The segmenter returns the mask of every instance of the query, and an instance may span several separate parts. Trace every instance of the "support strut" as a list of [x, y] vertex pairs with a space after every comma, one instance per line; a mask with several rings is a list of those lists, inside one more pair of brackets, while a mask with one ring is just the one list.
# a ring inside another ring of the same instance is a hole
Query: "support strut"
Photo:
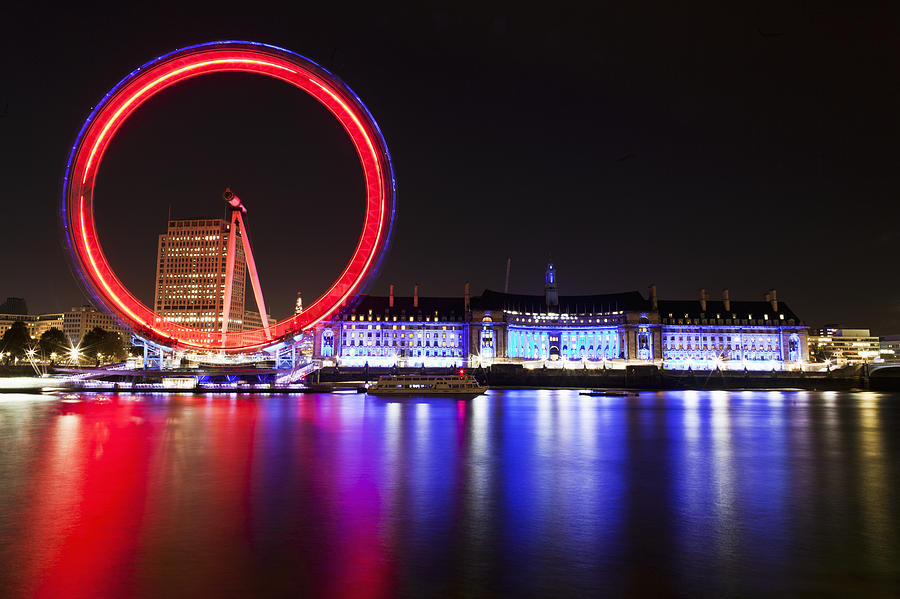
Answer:
[[221, 340], [224, 348], [230, 317], [230, 306], [233, 293], [234, 271], [236, 256], [237, 235], [240, 234], [246, 262], [250, 277], [256, 303], [267, 340], [271, 340], [272, 336], [258, 274], [250, 243], [249, 234], [242, 217], [246, 210], [239, 197], [238, 198], [228, 187], [222, 197], [230, 206], [231, 211], [226, 261], [226, 276], [223, 302]]

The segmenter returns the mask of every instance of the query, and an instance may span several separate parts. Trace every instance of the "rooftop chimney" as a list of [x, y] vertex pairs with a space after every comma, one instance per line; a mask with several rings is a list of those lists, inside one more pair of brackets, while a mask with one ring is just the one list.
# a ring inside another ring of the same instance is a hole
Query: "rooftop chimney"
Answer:
[[414, 287], [413, 308], [418, 308], [418, 284], [415, 284]]
[[389, 307], [392, 308], [394, 307], [394, 285], [390, 283], [389, 292]]
[[505, 282], [504, 289], [504, 293], [508, 293], [509, 291], [509, 281], [511, 261], [511, 258], [508, 258], [507, 262]]
[[701, 312], [707, 312], [707, 303], [708, 295], [705, 288], [700, 290], [700, 302]]
[[649, 292], [651, 308], [654, 312], [658, 310], [658, 302], [656, 286], [654, 283], [649, 286]]
[[725, 312], [730, 312], [731, 310], [730, 298], [729, 294], [729, 290], [727, 288], [723, 290], [722, 294]]
[[778, 308], [777, 293], [775, 289], [774, 288], [770, 291], [771, 295], [771, 299], [770, 301], [773, 312], [778, 312]]
[[467, 280], [464, 287], [464, 312], [470, 312], [470, 285]]

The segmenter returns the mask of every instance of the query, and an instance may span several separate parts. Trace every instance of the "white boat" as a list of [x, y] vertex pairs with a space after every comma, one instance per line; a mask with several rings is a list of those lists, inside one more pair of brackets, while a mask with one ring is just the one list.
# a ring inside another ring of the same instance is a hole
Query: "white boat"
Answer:
[[0, 393], [30, 393], [40, 392], [43, 390], [51, 390], [65, 387], [69, 385], [69, 381], [64, 378], [48, 376], [34, 376], [30, 377], [0, 377]]
[[594, 389], [587, 391], [581, 391], [579, 395], [594, 396], [617, 397], [635, 397], [640, 395], [637, 391], [625, 390], [599, 389]]
[[403, 375], [381, 376], [375, 383], [367, 389], [367, 394], [375, 396], [443, 396], [470, 399], [482, 394], [487, 390], [487, 386], [481, 386], [472, 375], [466, 374], [462, 375]]

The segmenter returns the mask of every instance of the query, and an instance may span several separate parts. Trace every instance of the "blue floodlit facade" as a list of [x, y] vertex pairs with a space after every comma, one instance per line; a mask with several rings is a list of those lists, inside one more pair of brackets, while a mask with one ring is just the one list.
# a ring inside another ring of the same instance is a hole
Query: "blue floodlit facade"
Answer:
[[550, 359], [550, 348], [556, 346], [559, 350], [556, 356], [569, 360], [611, 360], [620, 357], [619, 338], [617, 329], [612, 327], [596, 328], [575, 328], [559, 332], [555, 328], [541, 327], [531, 327], [520, 325], [507, 326], [507, 357], [527, 360], [536, 359]]
[[341, 312], [337, 318], [316, 328], [314, 354], [324, 360], [329, 360], [340, 366], [405, 367], [462, 367], [468, 364], [467, 327], [461, 299], [448, 298], [388, 297], [365, 296], [352, 309]]
[[456, 298], [366, 296], [335, 319], [315, 327], [315, 357], [340, 366], [474, 367], [500, 363], [520, 363], [528, 367], [622, 368], [632, 364], [652, 364], [665, 369], [690, 370], [798, 370], [807, 359], [807, 328], [786, 304], [777, 302], [773, 293], [763, 301], [729, 301], [726, 291], [722, 301], [710, 301], [702, 291], [699, 301], [659, 301], [653, 286], [647, 299], [637, 291], [614, 294], [578, 296], [558, 296], [556, 270], [550, 265], [546, 271], [543, 295], [519, 295], [485, 290], [480, 296]]
[[695, 370], [738, 369], [771, 371], [796, 368], [807, 359], [807, 328], [787, 306], [772, 299], [757, 302], [735, 301], [710, 301], [702, 299], [698, 302], [659, 301], [663, 336], [662, 345], [663, 367], [667, 369]]

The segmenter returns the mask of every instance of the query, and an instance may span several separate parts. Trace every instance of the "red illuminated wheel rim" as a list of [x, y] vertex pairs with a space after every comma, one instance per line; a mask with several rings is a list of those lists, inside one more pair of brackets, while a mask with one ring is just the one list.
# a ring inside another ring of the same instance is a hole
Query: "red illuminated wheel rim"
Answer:
[[[178, 50], [147, 63], [127, 76], [105, 96], [86, 121], [70, 154], [65, 176], [62, 201], [63, 226], [75, 269], [95, 299], [139, 336], [165, 346], [201, 351], [253, 352], [285, 341], [329, 318], [361, 292], [378, 267], [391, 233], [396, 200], [395, 182], [389, 152], [380, 130], [369, 112], [355, 93], [335, 76], [306, 58], [284, 49], [259, 43], [227, 41], [206, 43]], [[365, 217], [360, 239], [348, 264], [333, 285], [301, 313], [262, 329], [240, 332], [208, 332], [164, 320], [135, 297], [116, 276], [102, 250], [93, 219], [93, 193], [98, 170], [105, 152], [122, 123], [151, 97], [172, 85], [198, 76], [224, 72], [239, 72], [260, 74], [286, 82], [314, 97], [338, 119], [354, 144], [363, 169], [366, 194]]]

